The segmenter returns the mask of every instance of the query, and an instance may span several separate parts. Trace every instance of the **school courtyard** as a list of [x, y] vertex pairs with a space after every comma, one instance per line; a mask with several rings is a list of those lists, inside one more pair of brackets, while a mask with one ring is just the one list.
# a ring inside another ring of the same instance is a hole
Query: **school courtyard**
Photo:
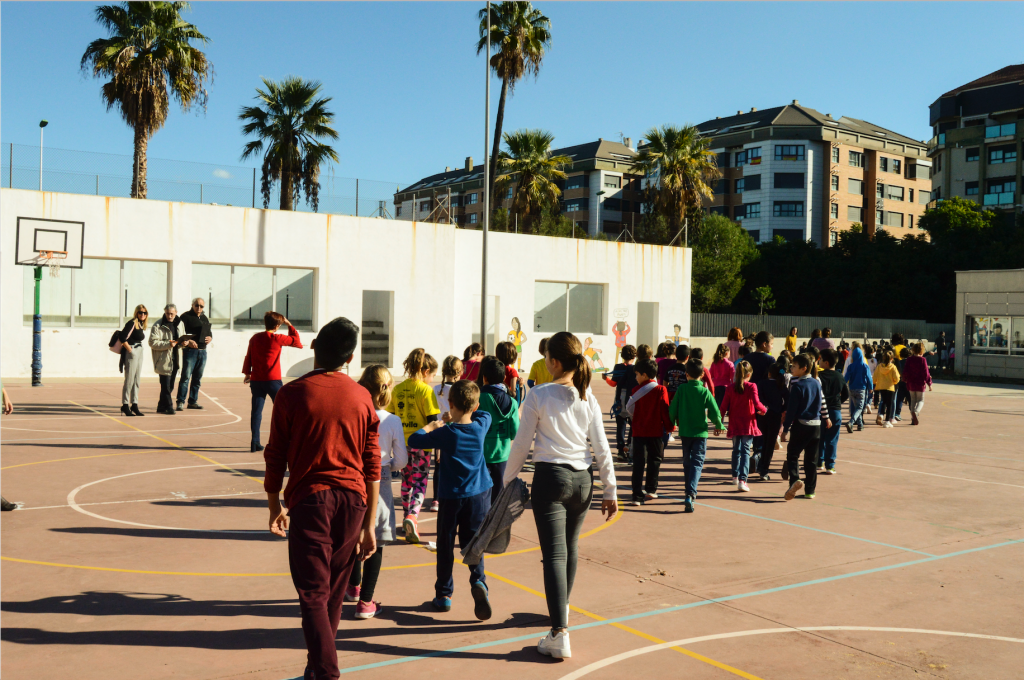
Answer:
[[[484, 623], [474, 619], [467, 580], [457, 565], [454, 609], [445, 615], [432, 612], [433, 555], [406, 543], [387, 547], [377, 597], [385, 608], [380, 618], [357, 622], [346, 604], [337, 643], [343, 673], [361, 677], [599, 680], [624, 677], [713, 679], [1020, 678], [1024, 658], [1024, 388], [946, 383], [926, 395], [922, 424], [841, 434], [837, 476], [819, 478], [817, 499], [785, 502], [775, 462], [772, 479], [740, 495], [728, 482], [730, 440], [712, 437], [695, 514], [681, 513], [682, 470], [678, 445], [669, 448], [662, 472], [662, 498], [604, 524], [596, 506], [587, 518], [570, 617], [573, 658], [562, 662], [538, 655], [534, 646], [548, 626], [536, 533], [530, 511], [515, 525], [509, 553], [485, 560], [495, 617]], [[43, 388], [4, 382], [17, 410], [2, 420], [2, 492], [25, 507], [2, 515], [2, 672], [10, 680], [147, 678], [283, 680], [301, 675], [306, 659], [284, 541], [268, 533], [262, 455], [248, 452], [249, 389], [239, 381], [206, 381], [200, 410], [169, 417], [152, 414], [158, 386], [144, 381], [142, 405], [148, 418], [119, 417], [120, 380], [50, 380]], [[621, 501], [628, 498], [629, 470], [617, 465]], [[601, 403], [610, 404], [612, 389], [596, 384]], [[421, 524], [426, 540], [433, 539], [429, 513]]]

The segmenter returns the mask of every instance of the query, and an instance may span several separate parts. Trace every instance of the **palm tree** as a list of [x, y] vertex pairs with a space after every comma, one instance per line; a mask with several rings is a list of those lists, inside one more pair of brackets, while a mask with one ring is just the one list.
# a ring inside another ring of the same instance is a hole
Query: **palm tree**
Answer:
[[131, 197], [147, 198], [147, 150], [149, 138], [166, 123], [170, 98], [176, 99], [185, 113], [195, 104], [205, 110], [208, 94], [204, 84], [212, 78], [213, 67], [203, 52], [191, 45], [194, 40], [207, 45], [210, 40], [180, 16], [191, 7], [188, 2], [124, 2], [119, 5], [106, 5], [95, 8], [95, 20], [108, 31], [109, 37], [90, 42], [81, 60], [79, 68], [97, 78], [109, 78], [100, 91], [108, 110], [117, 107], [126, 123], [134, 129], [134, 157]]
[[506, 100], [512, 93], [517, 82], [529, 74], [538, 76], [545, 49], [551, 46], [550, 20], [527, 1], [509, 0], [491, 5], [491, 15], [488, 21], [486, 8], [479, 10], [480, 23], [477, 55], [486, 48], [488, 26], [490, 31], [490, 41], [493, 54], [489, 60], [495, 75], [503, 80], [495, 124], [493, 147], [490, 160], [490, 186], [487, 187], [491, 210], [496, 209], [493, 198], [496, 173]]
[[331, 101], [331, 97], [320, 97], [322, 83], [290, 76], [279, 82], [263, 78], [264, 89], [257, 88], [256, 99], [261, 105], [242, 107], [238, 120], [246, 122], [242, 129], [244, 135], [256, 135], [257, 139], [247, 142], [241, 157], [242, 161], [265, 151], [262, 166], [262, 194], [265, 208], [269, 206], [272, 183], [277, 181], [281, 183], [280, 210], [293, 210], [297, 193], [301, 190], [314, 211], [318, 210], [318, 204], [320, 166], [328, 160], [338, 162], [338, 156], [332, 147], [318, 140], [325, 139], [336, 140], [339, 134], [331, 127], [335, 115], [325, 106]]
[[496, 188], [502, 193], [512, 182], [516, 184], [512, 198], [511, 212], [523, 216], [524, 232], [529, 232], [545, 207], [557, 212], [560, 192], [555, 180], [566, 179], [566, 174], [561, 168], [572, 163], [572, 159], [566, 155], [550, 156], [553, 135], [545, 130], [524, 130], [504, 134], [504, 140], [508, 150], [500, 152], [499, 163], [501, 175], [496, 178]]
[[649, 189], [653, 194], [654, 208], [668, 218], [671, 234], [677, 234], [688, 210], [700, 207], [702, 199], [713, 197], [713, 183], [721, 177], [716, 154], [709, 149], [710, 143], [708, 138], [702, 137], [696, 127], [689, 125], [682, 126], [665, 125], [650, 129], [644, 137], [647, 143], [635, 157], [630, 172], [646, 176], [651, 182]]

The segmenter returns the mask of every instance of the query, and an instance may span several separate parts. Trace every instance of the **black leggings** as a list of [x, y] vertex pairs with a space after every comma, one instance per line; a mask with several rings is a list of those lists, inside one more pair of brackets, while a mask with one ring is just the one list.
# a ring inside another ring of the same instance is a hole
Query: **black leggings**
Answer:
[[378, 544], [376, 552], [363, 563], [357, 557], [350, 576], [349, 585], [353, 587], [361, 586], [359, 599], [364, 602], [371, 602], [379, 576], [382, 564], [382, 556], [383, 546]]
[[888, 420], [892, 420], [895, 414], [894, 409], [895, 391], [889, 390], [883, 390], [875, 393], [881, 395], [881, 405], [878, 412], [879, 417], [881, 417], [883, 421]]

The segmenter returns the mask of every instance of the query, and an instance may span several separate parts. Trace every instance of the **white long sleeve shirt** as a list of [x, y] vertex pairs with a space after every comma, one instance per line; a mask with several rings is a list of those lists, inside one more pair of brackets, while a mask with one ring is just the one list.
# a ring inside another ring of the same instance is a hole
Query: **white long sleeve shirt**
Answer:
[[529, 391], [522, 407], [519, 429], [512, 445], [504, 479], [506, 485], [517, 478], [533, 446], [533, 461], [565, 465], [577, 470], [585, 470], [596, 461], [601, 481], [604, 486], [603, 499], [616, 499], [616, 481], [612, 457], [604, 429], [602, 410], [591, 390], [587, 389], [586, 400], [581, 400], [575, 387], [548, 382]]
[[397, 416], [379, 408], [376, 413], [380, 422], [378, 429], [378, 441], [381, 453], [382, 467], [388, 467], [392, 470], [397, 471], [405, 468], [408, 463], [408, 456], [401, 419]]

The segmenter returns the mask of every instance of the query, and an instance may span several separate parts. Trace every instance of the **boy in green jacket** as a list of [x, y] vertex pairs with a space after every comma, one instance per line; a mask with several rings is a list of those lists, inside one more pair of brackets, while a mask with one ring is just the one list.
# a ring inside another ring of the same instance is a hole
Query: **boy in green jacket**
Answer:
[[487, 356], [481, 362], [479, 377], [481, 384], [479, 409], [490, 414], [491, 424], [484, 441], [484, 451], [485, 461], [493, 482], [491, 499], [493, 503], [503, 488], [503, 479], [512, 441], [516, 436], [519, 425], [519, 406], [516, 400], [510, 396], [504, 384], [506, 365], [493, 356]]
[[705, 370], [701, 360], [691, 359], [685, 364], [686, 382], [678, 388], [670, 405], [670, 418], [678, 429], [678, 435], [682, 444], [686, 493], [684, 513], [693, 513], [697, 489], [705, 458], [708, 433], [708, 417], [713, 421], [715, 436], [719, 436], [723, 429], [720, 412], [713, 394], [704, 385], [701, 379]]

